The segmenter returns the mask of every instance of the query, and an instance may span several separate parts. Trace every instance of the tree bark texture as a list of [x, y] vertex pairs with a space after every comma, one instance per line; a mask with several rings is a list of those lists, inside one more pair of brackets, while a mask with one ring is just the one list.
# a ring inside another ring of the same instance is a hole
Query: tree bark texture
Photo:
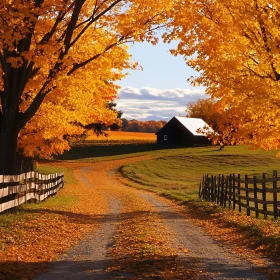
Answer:
[[0, 131], [0, 174], [3, 175], [12, 175], [17, 173], [16, 166], [16, 160], [17, 144], [18, 132], [14, 130], [16, 129], [4, 130], [3, 127]]

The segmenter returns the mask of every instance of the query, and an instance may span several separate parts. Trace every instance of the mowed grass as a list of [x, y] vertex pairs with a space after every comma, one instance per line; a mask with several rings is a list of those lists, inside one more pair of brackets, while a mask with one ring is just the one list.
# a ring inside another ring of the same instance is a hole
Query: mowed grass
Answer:
[[[273, 170], [280, 170], [280, 158], [276, 158], [276, 152], [272, 151], [268, 152], [256, 150], [251, 150], [242, 146], [229, 146], [220, 151], [218, 147], [207, 147], [157, 150], [150, 154], [155, 157], [152, 159], [133, 163], [123, 166], [119, 171], [129, 180], [125, 180], [128, 186], [149, 190], [187, 204], [188, 206], [187, 210], [196, 220], [198, 216], [203, 218], [200, 221], [209, 231], [214, 233], [219, 232], [221, 236], [226, 236], [231, 240], [236, 240], [236, 242], [240, 242], [239, 238], [245, 240], [257, 250], [261, 251], [265, 256], [269, 255], [279, 257], [280, 247], [280, 229], [279, 220], [263, 219], [254, 219], [254, 212], [252, 217], [245, 217], [246, 213], [241, 214], [236, 211], [220, 207], [213, 203], [202, 201], [198, 198], [199, 185], [203, 175], [216, 175], [221, 174], [228, 175], [232, 173], [240, 174], [243, 178], [245, 175], [252, 176], [257, 175], [259, 178], [262, 173], [267, 173], [267, 177], [272, 175]], [[229, 226], [232, 229], [231, 234], [225, 233]]]
[[263, 151], [251, 150], [242, 146], [227, 146], [224, 150], [220, 150], [216, 147], [204, 147], [158, 150], [153, 153], [156, 158], [135, 163], [124, 166], [120, 170], [123, 176], [129, 179], [128, 184], [134, 187], [141, 188], [149, 190], [184, 201], [193, 200], [198, 198], [198, 188], [203, 175], [216, 175], [221, 174], [228, 175], [233, 173], [251, 176], [255, 175], [259, 177], [263, 173], [267, 173], [267, 176], [271, 176], [274, 169], [280, 171], [280, 159], [276, 157], [276, 151], [267, 152]]

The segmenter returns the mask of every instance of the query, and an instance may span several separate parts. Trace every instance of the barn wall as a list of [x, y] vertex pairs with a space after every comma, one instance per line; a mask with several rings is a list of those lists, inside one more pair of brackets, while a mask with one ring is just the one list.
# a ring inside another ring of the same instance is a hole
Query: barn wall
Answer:
[[207, 145], [211, 144], [211, 140], [210, 142], [207, 137], [203, 136], [195, 136], [195, 144], [202, 145]]
[[[195, 136], [188, 130], [175, 118], [173, 118], [158, 132], [157, 133], [157, 144], [162, 145], [173, 145], [192, 146], [196, 144], [200, 145], [201, 144], [209, 144], [209, 142], [207, 138], [203, 136]], [[166, 136], [166, 141], [165, 138], [165, 134]]]

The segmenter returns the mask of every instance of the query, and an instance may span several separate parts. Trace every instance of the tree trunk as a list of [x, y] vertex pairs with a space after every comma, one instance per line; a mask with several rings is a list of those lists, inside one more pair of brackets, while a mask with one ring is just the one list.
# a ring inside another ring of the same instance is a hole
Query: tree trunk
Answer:
[[3, 175], [12, 175], [16, 174], [16, 161], [17, 145], [18, 133], [15, 129], [11, 129], [7, 131], [1, 128], [0, 133], [0, 174]]

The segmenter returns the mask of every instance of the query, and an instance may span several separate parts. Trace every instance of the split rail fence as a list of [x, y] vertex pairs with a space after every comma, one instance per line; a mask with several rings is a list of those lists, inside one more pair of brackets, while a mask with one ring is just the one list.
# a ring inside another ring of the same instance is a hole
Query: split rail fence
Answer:
[[45, 175], [32, 171], [34, 172], [29, 172], [18, 175], [0, 175], [0, 212], [16, 207], [28, 201], [42, 201], [51, 196], [57, 193], [57, 192], [64, 184], [64, 173], [57, 173]]
[[256, 176], [250, 177], [246, 174], [242, 179], [240, 174], [232, 174], [228, 176], [221, 175], [213, 176], [205, 175], [202, 179], [199, 190], [199, 197], [207, 201], [210, 201], [222, 206], [231, 208], [240, 212], [244, 212], [249, 216], [251, 216], [253, 212], [257, 218], [261, 215], [265, 218], [271, 216], [275, 219], [280, 218], [280, 189], [279, 185], [280, 179], [277, 175], [277, 171], [273, 171], [272, 177], [268, 177], [264, 172], [260, 178]]

